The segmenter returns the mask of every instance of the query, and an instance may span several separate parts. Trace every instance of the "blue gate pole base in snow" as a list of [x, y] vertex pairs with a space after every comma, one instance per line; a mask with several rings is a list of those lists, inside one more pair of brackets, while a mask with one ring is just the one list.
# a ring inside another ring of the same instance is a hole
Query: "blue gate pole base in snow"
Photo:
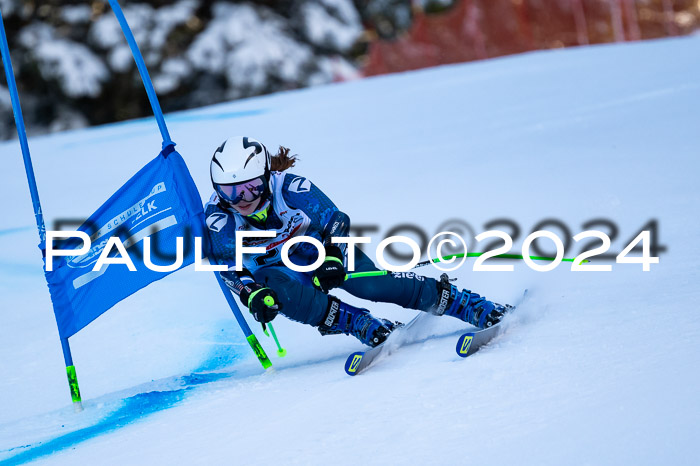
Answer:
[[[37, 227], [40, 239], [39, 247], [42, 252], [42, 256], [45, 260], [45, 225], [29, 150], [27, 136], [16, 84], [1, 10], [0, 12], [0, 49], [8, 86], [22, 154], [24, 161], [25, 169], [30, 191]], [[83, 410], [77, 378], [67, 338], [60, 338], [64, 357], [71, 396], [76, 413]]]
[[61, 338], [62, 349], [63, 351], [66, 368], [67, 377], [72, 400], [75, 412], [79, 412], [83, 410], [82, 402], [75, 367], [73, 364], [68, 338]]
[[213, 272], [221, 289], [237, 321], [253, 351], [265, 370], [271, 368], [272, 364], [270, 360], [257, 338], [252, 332], [236, 303], [232, 295], [230, 290], [221, 277], [218, 272]]

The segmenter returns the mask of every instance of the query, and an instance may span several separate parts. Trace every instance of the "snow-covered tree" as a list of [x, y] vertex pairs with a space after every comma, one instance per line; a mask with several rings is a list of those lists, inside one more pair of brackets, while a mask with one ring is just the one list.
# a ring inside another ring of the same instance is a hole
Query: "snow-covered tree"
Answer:
[[[690, 33], [700, 27], [700, 13], [694, 0], [343, 0], [124, 0], [120, 1], [144, 57], [165, 112], [282, 90], [322, 84], [354, 77], [521, 52], [527, 50], [649, 38]], [[105, 0], [50, 0], [44, 1], [0, 0], [27, 126], [30, 133], [53, 131], [146, 116], [151, 111], [130, 51], [114, 16]], [[6, 85], [0, 78], [0, 138], [10, 138], [15, 132]]]
[[[352, 0], [206, 1], [198, 0], [122, 1], [123, 10], [143, 55], [164, 109], [177, 110], [230, 99], [325, 83], [357, 76], [357, 67], [353, 62], [353, 47], [363, 31], [360, 15]], [[0, 6], [7, 29], [28, 128], [34, 133], [101, 123], [149, 115], [150, 108], [142, 89], [133, 58], [116, 19], [104, 2], [87, 3], [83, 1], [22, 2], [18, 0], [0, 0]], [[12, 135], [12, 120], [2, 121], [1, 138]], [[0, 88], [0, 108], [4, 110], [9, 102]]]

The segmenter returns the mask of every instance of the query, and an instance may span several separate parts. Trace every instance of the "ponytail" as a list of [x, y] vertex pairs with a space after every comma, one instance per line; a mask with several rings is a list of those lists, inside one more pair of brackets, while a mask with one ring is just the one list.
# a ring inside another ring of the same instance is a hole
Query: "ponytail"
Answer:
[[284, 171], [294, 166], [297, 160], [298, 155], [289, 155], [290, 149], [280, 146], [277, 154], [271, 157], [271, 163], [270, 170], [279, 172]]

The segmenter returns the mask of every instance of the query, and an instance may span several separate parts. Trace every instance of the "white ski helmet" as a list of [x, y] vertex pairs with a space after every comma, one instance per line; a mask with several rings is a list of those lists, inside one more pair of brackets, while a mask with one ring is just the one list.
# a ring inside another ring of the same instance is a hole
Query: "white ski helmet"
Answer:
[[232, 188], [243, 183], [259, 178], [263, 181], [264, 189], [259, 196], [265, 200], [269, 198], [270, 192], [269, 186], [270, 172], [270, 155], [263, 144], [251, 138], [240, 136], [234, 136], [224, 141], [216, 150], [212, 158], [210, 166], [210, 173], [213, 187], [221, 199], [231, 203]]

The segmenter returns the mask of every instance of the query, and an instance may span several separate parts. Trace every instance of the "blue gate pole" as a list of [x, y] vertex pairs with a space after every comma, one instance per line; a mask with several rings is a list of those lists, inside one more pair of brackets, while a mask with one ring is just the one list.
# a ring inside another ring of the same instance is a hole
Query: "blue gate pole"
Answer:
[[[9, 92], [11, 97], [11, 101], [28, 182], [37, 226], [40, 239], [39, 247], [45, 262], [46, 236], [46, 231], [35, 177], [28, 144], [24, 122], [17, 89], [1, 10], [0, 13], [0, 48]], [[76, 411], [82, 411], [82, 406], [79, 388], [76, 374], [72, 359], [68, 338], [61, 338], [61, 342], [71, 395]]]
[[[108, 0], [111, 7], [118, 21], [129, 46], [131, 50], [151, 105], [152, 109], [163, 139], [162, 148], [164, 149], [168, 146], [174, 146], [175, 144], [170, 137], [158, 99], [142, 55], [131, 30], [120, 6], [117, 0]], [[219, 284], [235, 317], [244, 333], [248, 342], [265, 369], [271, 367], [271, 363], [264, 350], [255, 336], [250, 329], [233, 298], [230, 291], [221, 278], [218, 273], [215, 273]]]
[[168, 146], [175, 144], [170, 137], [158, 99], [143, 58], [132, 32], [128, 24], [121, 8], [117, 0], [109, 0], [109, 3], [118, 21], [130, 48], [142, 80], [163, 140], [162, 147], [164, 149]]
[[248, 342], [264, 369], [268, 369], [272, 364], [258, 340], [251, 330], [236, 303], [230, 290], [226, 285], [218, 272], [214, 272], [218, 282], [234, 315], [245, 335]]

